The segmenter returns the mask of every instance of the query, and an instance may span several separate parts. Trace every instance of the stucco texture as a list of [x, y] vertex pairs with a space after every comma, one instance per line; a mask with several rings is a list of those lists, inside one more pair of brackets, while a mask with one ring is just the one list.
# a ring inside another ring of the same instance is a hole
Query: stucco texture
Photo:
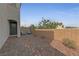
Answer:
[[18, 36], [20, 36], [20, 16], [19, 9], [16, 8], [11, 6], [7, 3], [3, 4], [0, 4], [0, 48], [1, 48], [7, 39], [10, 35], [9, 34], [9, 24], [8, 20], [16, 20], [18, 24], [17, 26], [18, 28], [17, 27], [18, 32]]

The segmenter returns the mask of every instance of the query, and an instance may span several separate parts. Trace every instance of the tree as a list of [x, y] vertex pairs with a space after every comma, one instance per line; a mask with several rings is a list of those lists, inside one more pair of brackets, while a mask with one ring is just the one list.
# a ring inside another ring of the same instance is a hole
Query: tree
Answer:
[[58, 22], [52, 21], [49, 19], [42, 18], [42, 21], [39, 22], [38, 26], [35, 26], [33, 25], [34, 28], [43, 29], [55, 29], [59, 26], [58, 25], [62, 26], [61, 25], [63, 26], [63, 24]]
[[38, 27], [38, 28], [43, 29], [56, 29], [58, 25], [62, 25], [63, 27], [63, 24], [58, 22], [52, 21], [49, 19], [45, 19], [43, 17], [41, 22], [39, 22]]

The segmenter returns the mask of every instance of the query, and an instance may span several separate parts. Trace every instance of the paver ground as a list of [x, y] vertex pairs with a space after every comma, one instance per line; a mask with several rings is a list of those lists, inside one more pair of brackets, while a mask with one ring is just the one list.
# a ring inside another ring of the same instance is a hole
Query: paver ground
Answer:
[[64, 54], [63, 54], [54, 48], [51, 47], [49, 43], [48, 39], [44, 38], [40, 38], [32, 35], [27, 35], [23, 36], [19, 37], [21, 38], [11, 37], [8, 39], [7, 40], [4, 45], [0, 51], [0, 55], [3, 56], [64, 56]]

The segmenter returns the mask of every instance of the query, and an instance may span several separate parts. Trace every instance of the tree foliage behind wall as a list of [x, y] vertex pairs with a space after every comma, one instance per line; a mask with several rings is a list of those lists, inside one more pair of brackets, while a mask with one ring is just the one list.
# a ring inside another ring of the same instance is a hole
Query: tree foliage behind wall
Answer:
[[55, 29], [59, 26], [57, 25], [62, 26], [64, 27], [63, 24], [55, 21], [52, 21], [49, 19], [42, 18], [42, 22], [41, 20], [37, 26], [33, 25], [32, 26], [33, 28], [44, 29]]

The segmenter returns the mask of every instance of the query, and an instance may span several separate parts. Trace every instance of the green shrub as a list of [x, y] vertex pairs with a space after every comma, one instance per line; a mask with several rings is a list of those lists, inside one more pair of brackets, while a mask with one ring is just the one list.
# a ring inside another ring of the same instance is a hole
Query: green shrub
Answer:
[[67, 38], [63, 39], [64, 46], [65, 44], [67, 47], [75, 49], [76, 48], [76, 44], [75, 41], [71, 40]]

